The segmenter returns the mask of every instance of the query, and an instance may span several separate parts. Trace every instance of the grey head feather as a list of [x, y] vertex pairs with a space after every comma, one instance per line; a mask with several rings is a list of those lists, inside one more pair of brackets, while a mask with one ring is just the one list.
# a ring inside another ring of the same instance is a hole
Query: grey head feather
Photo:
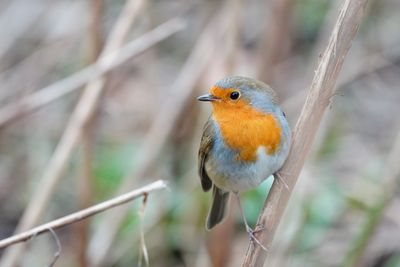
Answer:
[[243, 98], [247, 100], [252, 106], [262, 111], [270, 113], [271, 112], [275, 112], [279, 109], [277, 96], [275, 92], [271, 87], [264, 83], [253, 78], [241, 76], [230, 76], [217, 82], [215, 85], [219, 87], [224, 89], [231, 88], [235, 88], [239, 89], [241, 93]]
[[273, 104], [277, 104], [278, 100], [277, 96], [274, 90], [268, 85], [260, 81], [253, 78], [242, 76], [229, 76], [217, 82], [215, 85], [221, 88], [236, 88], [245, 91], [261, 91], [266, 92], [270, 95], [270, 100]]

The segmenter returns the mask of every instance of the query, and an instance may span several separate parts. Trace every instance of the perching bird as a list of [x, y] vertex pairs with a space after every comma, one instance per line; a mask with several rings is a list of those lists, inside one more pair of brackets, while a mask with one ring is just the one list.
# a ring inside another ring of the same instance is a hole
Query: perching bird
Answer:
[[250, 236], [254, 239], [253, 231], [248, 225], [240, 204], [239, 193], [256, 187], [271, 175], [276, 173], [282, 166], [287, 157], [290, 146], [291, 132], [285, 115], [278, 104], [276, 94], [269, 86], [255, 79], [238, 76], [234, 76], [220, 80], [209, 90], [209, 94], [203, 95], [197, 98], [200, 101], [209, 101], [212, 105], [212, 113], [204, 127], [199, 152], [198, 168], [202, 187], [205, 192], [213, 188], [213, 198], [205, 228], [210, 229], [223, 220], [226, 212], [230, 192], [235, 193], [239, 201], [240, 210]]

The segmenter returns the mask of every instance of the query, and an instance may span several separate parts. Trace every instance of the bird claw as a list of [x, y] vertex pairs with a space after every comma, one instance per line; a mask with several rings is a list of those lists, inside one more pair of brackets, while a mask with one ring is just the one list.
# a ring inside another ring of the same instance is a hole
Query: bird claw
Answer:
[[265, 226], [261, 224], [257, 224], [254, 230], [253, 229], [253, 233], [257, 233], [261, 232], [267, 228]]
[[252, 228], [247, 225], [246, 226], [246, 230], [250, 238], [251, 242], [255, 243], [261, 247], [265, 252], [268, 252], [268, 249], [256, 238], [254, 234], [263, 231], [265, 229], [264, 226], [257, 226], [256, 229], [253, 230]]

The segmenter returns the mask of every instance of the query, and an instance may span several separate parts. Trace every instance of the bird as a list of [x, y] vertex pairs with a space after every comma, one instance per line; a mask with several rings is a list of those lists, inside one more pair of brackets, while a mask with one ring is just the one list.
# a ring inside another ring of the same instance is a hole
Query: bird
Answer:
[[225, 217], [230, 195], [232, 192], [236, 195], [244, 222], [251, 239], [256, 242], [266, 250], [254, 235], [257, 229], [253, 230], [248, 224], [240, 200], [240, 193], [255, 188], [272, 175], [279, 180], [287, 187], [287, 183], [277, 173], [284, 163], [289, 153], [291, 140], [291, 131], [285, 114], [278, 103], [277, 96], [274, 90], [266, 84], [253, 78], [241, 76], [229, 76], [218, 81], [209, 90], [208, 94], [199, 96], [196, 100], [211, 102], [212, 111], [210, 116], [204, 125], [198, 155], [198, 171], [203, 191], [206, 192], [212, 189], [212, 203], [206, 221], [206, 229], [210, 230], [218, 224], [222, 222]]

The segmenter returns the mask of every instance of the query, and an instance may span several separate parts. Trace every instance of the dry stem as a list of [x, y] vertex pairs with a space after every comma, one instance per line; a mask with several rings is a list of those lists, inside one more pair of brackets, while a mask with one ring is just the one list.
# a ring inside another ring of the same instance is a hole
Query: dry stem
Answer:
[[[98, 112], [95, 112], [86, 124], [82, 133], [81, 144], [82, 148], [81, 153], [82, 164], [81, 165], [81, 175], [77, 175], [76, 183], [78, 198], [78, 208], [83, 209], [88, 207], [91, 205], [92, 195], [92, 162], [94, 131], [96, 125]], [[88, 29], [88, 63], [92, 64], [98, 60], [101, 52], [102, 44], [102, 33], [101, 20], [103, 12], [103, 0], [90, 0], [90, 26]], [[90, 220], [85, 220], [76, 224], [74, 234], [75, 245], [74, 247], [77, 258], [77, 265], [81, 267], [88, 266], [86, 258], [88, 244], [90, 231]]]
[[[293, 140], [290, 154], [279, 174], [286, 180], [290, 188], [288, 190], [279, 182], [274, 182], [260, 215], [258, 220], [257, 225], [266, 229], [255, 236], [267, 247], [271, 247], [274, 235], [287, 204], [292, 190], [296, 182], [309, 151], [316, 132], [325, 110], [335, 92], [335, 83], [343, 63], [352, 41], [358, 29], [363, 15], [367, 0], [345, 0], [334, 28], [327, 48], [323, 55], [316, 72], [300, 116], [294, 131]], [[250, 243], [242, 266], [263, 266], [267, 255], [261, 248]]]
[[95, 62], [98, 58], [101, 52], [103, 43], [102, 38], [103, 33], [102, 28], [102, 23], [101, 21], [103, 12], [104, 4], [103, 0], [90, 0], [90, 19], [88, 33], [88, 59], [90, 63]]
[[2, 240], [0, 240], [0, 249], [4, 248], [17, 243], [26, 241], [31, 238], [35, 236], [39, 235], [45, 232], [50, 231], [50, 229], [54, 230], [61, 227], [80, 221], [96, 214], [117, 206], [121, 205], [137, 198], [141, 196], [147, 196], [150, 192], [166, 188], [167, 186], [166, 182], [162, 180], [159, 180], [150, 184], [122, 195], [116, 197], [93, 206], [79, 211], [66, 216], [44, 224], [27, 231], [21, 233]]

